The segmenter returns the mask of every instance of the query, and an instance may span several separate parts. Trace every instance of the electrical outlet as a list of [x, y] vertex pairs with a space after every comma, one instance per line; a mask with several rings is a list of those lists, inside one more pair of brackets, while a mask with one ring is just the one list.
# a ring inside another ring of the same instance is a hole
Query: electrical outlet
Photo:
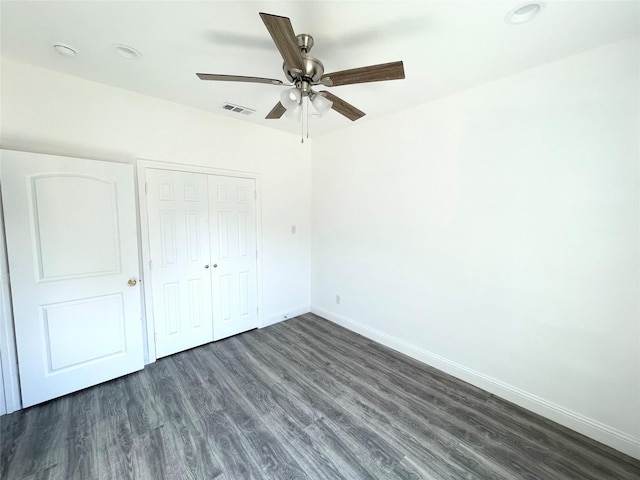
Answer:
[[340, 304], [341, 303], [341, 299], [340, 295], [336, 295], [335, 302], [336, 300], [336, 304]]

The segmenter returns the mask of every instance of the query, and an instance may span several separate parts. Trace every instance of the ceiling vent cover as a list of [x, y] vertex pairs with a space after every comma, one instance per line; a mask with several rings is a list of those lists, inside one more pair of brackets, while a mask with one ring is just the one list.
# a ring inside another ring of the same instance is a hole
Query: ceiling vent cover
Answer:
[[226, 102], [222, 105], [222, 109], [229, 111], [242, 114], [244, 115], [248, 115], [252, 114], [256, 111], [255, 110], [233, 104]]

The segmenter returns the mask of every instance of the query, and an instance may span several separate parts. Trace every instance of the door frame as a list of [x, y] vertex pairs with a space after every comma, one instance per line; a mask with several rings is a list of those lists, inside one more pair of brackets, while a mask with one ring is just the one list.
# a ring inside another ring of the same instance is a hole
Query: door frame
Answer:
[[[0, 379], [3, 383], [4, 398], [0, 399], [0, 403], [4, 403], [5, 413], [9, 414], [22, 408], [19, 379], [17, 354], [10, 291], [10, 283], [6, 245], [3, 207], [0, 197], [0, 371]], [[0, 168], [0, 178], [3, 176]]]
[[145, 280], [151, 278], [150, 261], [150, 241], [148, 223], [148, 207], [145, 190], [146, 180], [146, 169], [148, 168], [231, 177], [254, 179], [256, 191], [256, 235], [257, 249], [256, 270], [257, 282], [258, 328], [262, 328], [264, 324], [263, 315], [262, 260], [262, 230], [261, 173], [222, 169], [218, 168], [136, 158], [135, 163], [136, 185], [137, 185], [138, 219], [140, 236], [139, 249], [139, 256], [141, 264], [143, 300], [142, 311], [143, 320], [147, 334], [145, 344], [145, 364], [153, 363], [157, 359], [154, 339], [155, 333], [155, 324], [152, 311], [150, 307], [153, 303], [151, 285]]

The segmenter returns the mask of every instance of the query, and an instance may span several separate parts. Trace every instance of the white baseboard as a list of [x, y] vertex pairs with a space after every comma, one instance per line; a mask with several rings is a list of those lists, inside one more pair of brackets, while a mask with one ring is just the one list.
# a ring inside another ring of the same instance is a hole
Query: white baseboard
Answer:
[[273, 314], [263, 318], [261, 325], [259, 325], [259, 328], [263, 328], [288, 319], [310, 312], [310, 305], [299, 306], [299, 307], [290, 309]]
[[582, 415], [528, 392], [430, 352], [380, 331], [341, 315], [317, 306], [311, 305], [311, 312], [346, 328], [460, 379], [558, 423], [635, 458], [640, 460], [640, 439]]

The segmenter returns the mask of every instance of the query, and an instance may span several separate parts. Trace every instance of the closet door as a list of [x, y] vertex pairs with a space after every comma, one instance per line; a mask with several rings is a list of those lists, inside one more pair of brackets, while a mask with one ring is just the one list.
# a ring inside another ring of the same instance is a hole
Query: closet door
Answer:
[[140, 293], [138, 283], [138, 256], [133, 171], [130, 165], [2, 150], [2, 188], [16, 339], [23, 407], [30, 406], [141, 369], [143, 365], [143, 350]]
[[252, 329], [257, 327], [257, 254], [255, 181], [251, 179], [210, 175], [208, 179], [209, 187], [209, 204], [211, 249], [212, 271], [212, 291], [214, 327], [214, 340], [220, 339]]
[[213, 341], [213, 329], [211, 307], [211, 282], [209, 253], [208, 194], [207, 175], [203, 174], [148, 168], [146, 172], [148, 216], [151, 267], [152, 311], [155, 327], [156, 355], [158, 358]]

